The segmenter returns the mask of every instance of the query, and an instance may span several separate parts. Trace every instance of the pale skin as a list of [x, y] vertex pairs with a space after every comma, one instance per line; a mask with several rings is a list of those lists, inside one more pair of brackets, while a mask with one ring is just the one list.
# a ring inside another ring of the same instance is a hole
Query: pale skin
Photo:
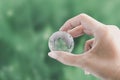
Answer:
[[71, 66], [79, 67], [89, 72], [95, 76], [103, 80], [120, 80], [120, 32], [119, 28], [113, 25], [106, 25], [102, 23], [83, 13], [84, 14], [81, 14], [72, 18], [65, 22], [65, 23], [60, 29], [61, 31], [65, 31], [69, 33], [74, 37], [78, 37], [84, 35], [82, 34], [93, 35], [94, 37], [94, 38], [87, 41], [86, 41], [84, 49], [85, 49], [84, 53], [80, 54], [75, 54], [62, 51], [53, 51], [48, 53], [48, 54], [50, 57], [55, 59], [59, 61], [64, 64]]

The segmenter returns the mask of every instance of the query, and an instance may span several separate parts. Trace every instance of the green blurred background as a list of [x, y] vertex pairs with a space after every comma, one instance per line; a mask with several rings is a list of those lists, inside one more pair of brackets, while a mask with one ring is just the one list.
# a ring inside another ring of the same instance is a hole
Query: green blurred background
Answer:
[[[109, 24], [120, 25], [120, 9], [119, 11], [120, 4], [120, 0], [0, 0], [0, 80], [100, 80], [91, 75], [85, 75], [83, 70], [78, 68], [67, 66], [60, 63], [48, 57], [49, 48], [48, 47], [48, 39], [51, 34], [59, 29], [66, 20], [81, 13], [86, 13], [90, 15], [96, 19], [106, 24]], [[83, 36], [75, 39], [75, 47], [73, 53], [79, 53], [83, 52], [83, 47], [85, 40], [91, 38], [86, 35]]]

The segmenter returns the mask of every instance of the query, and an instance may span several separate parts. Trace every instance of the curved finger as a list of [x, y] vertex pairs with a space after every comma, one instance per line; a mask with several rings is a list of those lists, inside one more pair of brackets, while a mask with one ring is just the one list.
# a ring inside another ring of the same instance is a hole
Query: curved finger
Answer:
[[82, 14], [80, 17], [81, 21], [81, 24], [84, 28], [84, 32], [89, 35], [93, 35], [96, 36], [94, 35], [99, 34], [103, 31], [104, 27], [104, 24], [103, 24], [91, 17], [86, 14]]
[[[103, 24], [99, 22], [93, 18], [89, 16], [86, 14], [81, 14], [77, 16], [73, 18], [72, 18], [65, 22], [65, 24], [59, 29], [62, 31], [67, 31], [72, 29], [78, 26], [82, 25], [83, 26], [83, 30], [86, 34], [91, 35], [92, 34], [93, 35], [100, 34], [101, 31], [102, 33], [102, 29], [100, 28], [104, 27], [104, 24]], [[81, 29], [80, 31], [82, 31]]]
[[80, 19], [80, 15], [79, 15], [77, 16], [76, 16], [66, 21], [60, 29], [62, 31], [67, 31], [75, 27], [80, 25], [81, 24]]
[[84, 34], [82, 25], [81, 25], [79, 26], [78, 26], [68, 31], [68, 33], [69, 33], [73, 36], [71, 37], [76, 37], [80, 36]]
[[87, 51], [91, 49], [93, 45], [94, 41], [94, 38], [86, 41], [84, 51]]

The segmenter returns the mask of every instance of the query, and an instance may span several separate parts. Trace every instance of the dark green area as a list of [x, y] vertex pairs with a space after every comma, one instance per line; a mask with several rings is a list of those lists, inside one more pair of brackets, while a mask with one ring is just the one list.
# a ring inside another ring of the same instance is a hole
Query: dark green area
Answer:
[[[84, 74], [83, 70], [73, 67], [66, 66], [48, 57], [48, 51], [49, 53], [48, 44], [48, 39], [51, 34], [59, 29], [66, 20], [81, 13], [86, 13], [90, 15], [96, 19], [106, 24], [113, 24], [119, 26], [120, 24], [120, 1], [118, 0], [0, 0], [0, 80], [100, 80], [90, 75], [88, 76]], [[79, 53], [83, 52], [83, 47], [85, 40], [91, 38], [86, 35], [83, 36], [75, 39], [75, 47], [73, 53]]]

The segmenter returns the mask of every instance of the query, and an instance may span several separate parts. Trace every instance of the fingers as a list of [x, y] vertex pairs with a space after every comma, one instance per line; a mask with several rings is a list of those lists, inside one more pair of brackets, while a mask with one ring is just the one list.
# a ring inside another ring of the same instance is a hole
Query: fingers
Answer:
[[101, 28], [105, 25], [99, 22], [93, 18], [85, 14], [83, 14], [80, 16], [81, 24], [84, 28], [84, 32], [87, 34], [91, 35], [92, 33], [92, 35], [96, 34], [100, 34], [98, 32], [98, 30], [101, 31], [102, 29]]
[[68, 31], [68, 33], [69, 33], [73, 36], [71, 37], [76, 37], [80, 36], [84, 34], [83, 29], [84, 28], [80, 25], [81, 26], [78, 26]]
[[[78, 31], [77, 31], [78, 27], [77, 29], [75, 29], [71, 32], [72, 34], [76, 32], [78, 33], [79, 33], [80, 30], [80, 33], [82, 30], [82, 28], [84, 32], [89, 35], [96, 33], [98, 33], [97, 30], [102, 30], [100, 29], [103, 25], [103, 24], [97, 21], [91, 17], [85, 14], [81, 14], [77, 16], [65, 22], [65, 23], [60, 29], [60, 30], [65, 31], [67, 31], [79, 26], [82, 26], [84, 28], [79, 27], [79, 28], [79, 31]], [[75, 37], [81, 35], [81, 33], [80, 34], [75, 35]], [[73, 32], [74, 30], [75, 32]]]
[[85, 61], [83, 55], [77, 55], [66, 52], [60, 51], [56, 51], [52, 52], [48, 53], [48, 54], [50, 57], [55, 59], [59, 61], [64, 64], [72, 66], [82, 66], [86, 63], [83, 62]]
[[91, 39], [87, 41], [86, 40], [84, 51], [88, 51], [93, 47], [94, 39], [95, 38]]
[[80, 19], [80, 15], [77, 16], [72, 18], [65, 22], [64, 25], [59, 29], [62, 31], [67, 31], [75, 27], [80, 25], [81, 24]]

